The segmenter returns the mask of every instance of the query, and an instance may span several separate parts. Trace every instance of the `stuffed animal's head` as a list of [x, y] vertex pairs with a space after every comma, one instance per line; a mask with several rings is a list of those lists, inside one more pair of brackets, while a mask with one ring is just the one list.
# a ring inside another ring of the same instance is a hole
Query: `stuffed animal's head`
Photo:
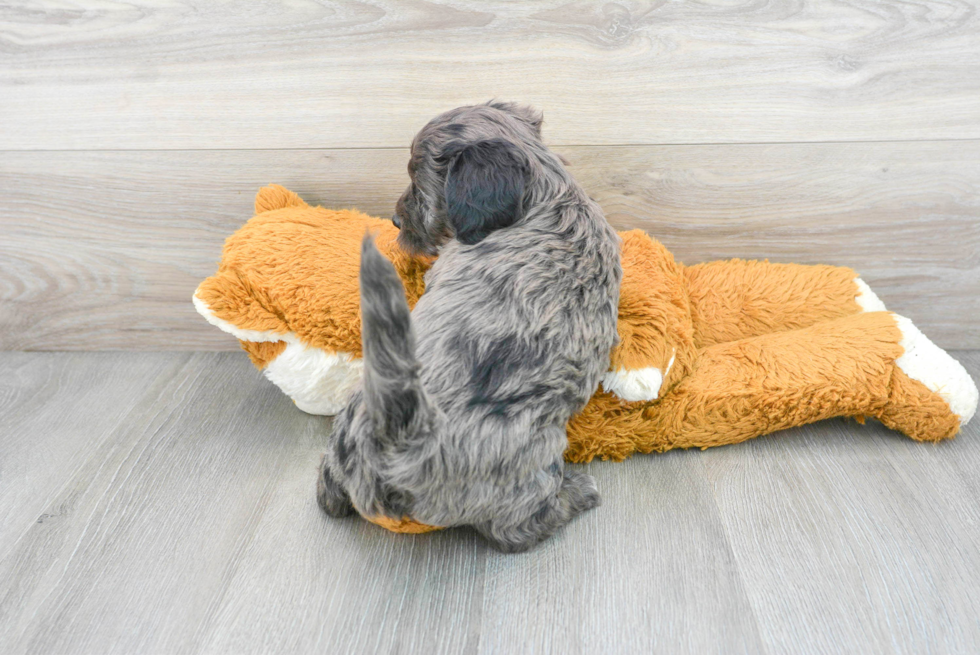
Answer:
[[360, 243], [365, 231], [370, 229], [381, 252], [391, 259], [404, 282], [409, 305], [413, 307], [424, 288], [423, 276], [430, 260], [409, 257], [395, 243], [399, 231], [391, 223], [353, 210], [330, 210], [306, 204], [298, 195], [276, 184], [260, 189], [255, 202], [255, 216], [225, 242], [218, 273], [201, 283], [192, 298], [198, 311], [211, 323], [238, 338], [254, 363], [305, 411], [318, 414], [334, 414], [342, 408], [344, 398], [360, 377], [361, 352], [358, 278]]
[[[360, 243], [365, 231], [370, 230], [380, 251], [392, 261], [404, 284], [410, 308], [424, 292], [424, 274], [434, 260], [410, 256], [396, 243], [400, 232], [392, 223], [352, 210], [331, 210], [308, 205], [295, 194], [275, 184], [258, 191], [254, 216], [226, 241], [218, 272], [200, 285], [193, 296], [196, 308], [209, 322], [238, 338], [256, 366], [308, 413], [331, 415], [340, 412], [362, 373], [359, 296]], [[694, 356], [690, 310], [681, 268], [663, 246], [639, 231], [622, 233], [623, 282], [621, 288], [619, 327], [620, 342], [611, 355], [612, 370], [603, 378], [603, 388], [624, 403], [640, 403], [654, 400], [687, 373]]]

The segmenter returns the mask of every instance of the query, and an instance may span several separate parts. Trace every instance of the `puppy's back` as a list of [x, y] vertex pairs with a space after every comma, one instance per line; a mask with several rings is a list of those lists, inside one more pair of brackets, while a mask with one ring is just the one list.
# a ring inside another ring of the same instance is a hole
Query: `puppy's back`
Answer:
[[[620, 277], [619, 238], [592, 202], [586, 199], [556, 208], [553, 215], [495, 232], [471, 247], [454, 242], [447, 245], [426, 278], [426, 291], [411, 315], [418, 335], [418, 354], [422, 384], [432, 400], [446, 415], [445, 433], [440, 436], [440, 464], [429, 471], [431, 483], [426, 497], [445, 497], [445, 506], [431, 508], [442, 520], [459, 511], [455, 521], [466, 522], [500, 503], [507, 495], [502, 489], [538, 484], [557, 485], [553, 475], [537, 475], [538, 471], [558, 473], [566, 443], [565, 425], [571, 416], [586, 404], [609, 365], [609, 353], [615, 342]], [[459, 493], [468, 499], [464, 504], [450, 498]]]

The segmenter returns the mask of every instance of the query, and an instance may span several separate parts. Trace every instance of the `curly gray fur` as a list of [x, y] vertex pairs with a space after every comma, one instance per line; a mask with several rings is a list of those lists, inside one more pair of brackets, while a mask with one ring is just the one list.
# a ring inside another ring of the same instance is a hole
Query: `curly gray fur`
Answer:
[[319, 478], [318, 499], [325, 512], [339, 517], [356, 510], [368, 516], [408, 517], [436, 526], [472, 525], [502, 551], [524, 551], [600, 501], [593, 478], [565, 467], [566, 423], [586, 404], [607, 368], [615, 338], [620, 280], [619, 239], [600, 211], [541, 140], [541, 116], [530, 108], [500, 102], [454, 109], [432, 120], [414, 139], [409, 169], [412, 183], [396, 205], [402, 247], [418, 253], [440, 254], [426, 277], [426, 291], [410, 315], [398, 276], [367, 235], [363, 241], [360, 280], [365, 371], [363, 382], [335, 422]]

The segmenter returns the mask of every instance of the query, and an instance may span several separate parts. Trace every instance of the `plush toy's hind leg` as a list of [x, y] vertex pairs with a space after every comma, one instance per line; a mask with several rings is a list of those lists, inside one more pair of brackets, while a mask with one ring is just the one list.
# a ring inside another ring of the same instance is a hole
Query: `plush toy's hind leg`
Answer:
[[[707, 447], [738, 442], [778, 430], [837, 416], [872, 416], [918, 440], [938, 440], [952, 436], [972, 416], [977, 404], [976, 386], [958, 363], [922, 336], [908, 321], [885, 311], [853, 315], [800, 330], [781, 332], [714, 346], [703, 350], [691, 374], [660, 400], [641, 409], [624, 405], [619, 416], [607, 406], [612, 400], [599, 397], [592, 404], [604, 409], [603, 417], [587, 411], [569, 423], [570, 461], [586, 461], [596, 455], [620, 459], [634, 451], [662, 451], [678, 447]], [[601, 436], [590, 441], [590, 432]]]
[[884, 305], [852, 269], [843, 267], [783, 264], [755, 261], [732, 260], [706, 263], [684, 268], [688, 283], [695, 334], [695, 342], [700, 348], [779, 331], [805, 328], [815, 324], [865, 311], [884, 311]]
[[814, 325], [805, 329], [779, 332], [709, 347], [701, 353], [693, 374], [676, 387], [659, 405], [648, 408], [648, 415], [657, 425], [657, 434], [668, 441], [670, 447], [704, 447], [738, 442], [763, 434], [831, 417], [874, 415], [885, 407], [896, 359], [902, 354], [901, 334], [891, 314], [879, 312], [855, 315]]
[[974, 416], [978, 402], [978, 391], [974, 382], [961, 364], [923, 335], [908, 318], [893, 315], [902, 334], [901, 346], [904, 352], [897, 360], [889, 391], [889, 402], [874, 416], [890, 427], [918, 440], [935, 441], [951, 437]]

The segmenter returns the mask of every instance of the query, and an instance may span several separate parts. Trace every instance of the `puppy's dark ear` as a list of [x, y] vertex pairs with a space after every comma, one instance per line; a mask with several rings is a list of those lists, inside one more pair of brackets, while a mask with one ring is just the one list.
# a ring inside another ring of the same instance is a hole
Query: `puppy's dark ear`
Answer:
[[529, 166], [527, 158], [517, 145], [505, 139], [495, 138], [466, 145], [453, 156], [448, 167], [445, 186], [447, 216], [458, 241], [467, 245], [475, 244], [495, 230], [512, 225], [519, 217], [524, 189], [529, 176]]

